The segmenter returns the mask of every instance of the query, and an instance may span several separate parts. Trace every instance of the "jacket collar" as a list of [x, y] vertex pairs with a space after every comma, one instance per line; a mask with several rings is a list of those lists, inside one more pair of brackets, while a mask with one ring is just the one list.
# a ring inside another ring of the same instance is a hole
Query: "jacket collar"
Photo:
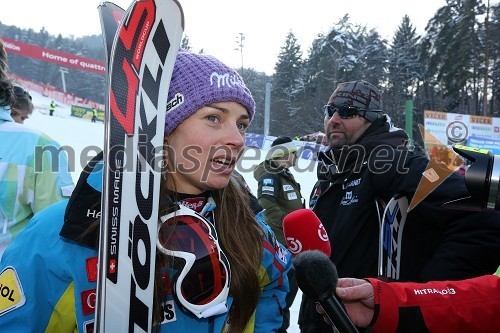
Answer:
[[395, 127], [388, 116], [386, 116], [373, 122], [355, 144], [338, 148], [330, 148], [325, 151], [318, 154], [318, 158], [319, 162], [317, 171], [318, 175], [318, 179], [327, 179], [335, 183], [340, 177], [348, 179], [353, 172], [362, 168], [367, 164], [367, 160], [372, 152], [378, 147], [382, 146], [401, 147], [405, 147], [408, 141], [408, 137], [405, 131]]
[[4, 107], [0, 107], [0, 120], [3, 121], [7, 121], [14, 122], [14, 121], [10, 114], [10, 108]]
[[[60, 232], [60, 236], [73, 240], [83, 245], [97, 249], [99, 237], [99, 230], [97, 222], [101, 217], [101, 201], [103, 157], [102, 151], [89, 162], [82, 172], [69, 200], [66, 209], [64, 217], [64, 223]], [[90, 228], [93, 223], [97, 223], [95, 228]]]
[[[64, 223], [60, 232], [60, 236], [74, 241], [82, 245], [97, 249], [99, 242], [99, 234], [98, 221], [101, 217], [101, 197], [102, 185], [103, 153], [101, 152], [89, 162], [82, 172], [67, 205], [64, 217]], [[211, 195], [208, 192], [202, 195], [208, 197], [200, 212], [201, 215], [206, 215], [215, 209], [215, 203]], [[187, 200], [187, 195], [180, 195], [181, 200]], [[95, 227], [91, 226], [95, 223]]]

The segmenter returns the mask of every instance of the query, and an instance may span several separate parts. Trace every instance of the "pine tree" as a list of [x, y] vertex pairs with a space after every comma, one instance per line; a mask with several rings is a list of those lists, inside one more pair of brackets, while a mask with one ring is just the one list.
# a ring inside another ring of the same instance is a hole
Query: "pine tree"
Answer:
[[353, 70], [356, 68], [358, 51], [355, 46], [358, 42], [359, 34], [362, 28], [349, 22], [349, 16], [345, 15], [342, 19], [337, 22], [326, 35], [319, 35], [313, 42], [312, 46], [309, 51], [309, 56], [306, 62], [305, 70], [304, 87], [305, 91], [303, 104], [307, 106], [307, 116], [301, 117], [304, 122], [304, 131], [309, 132], [313, 132], [323, 129], [323, 108], [332, 92], [340, 82], [350, 81], [354, 77]]
[[500, 116], [500, 3], [495, 4], [497, 5], [491, 7], [491, 18], [489, 28], [489, 39], [490, 61], [491, 69], [489, 72], [489, 77], [492, 83], [491, 88], [492, 96], [490, 100], [490, 108], [492, 116]]
[[186, 35], [184, 35], [181, 42], [181, 47], [179, 48], [186, 50], [191, 50], [192, 48], [190, 44], [190, 41], [188, 36]]
[[380, 86], [387, 81], [387, 76], [388, 54], [387, 41], [382, 38], [377, 31], [373, 29], [367, 32], [364, 27], [360, 32], [358, 39], [358, 45], [354, 48], [358, 50], [357, 59], [357, 70], [353, 72], [352, 78], [356, 80], [362, 79], [371, 83], [377, 86]]
[[302, 52], [294, 34], [290, 31], [286, 36], [284, 44], [281, 48], [275, 67], [275, 72], [272, 82], [273, 86], [271, 100], [272, 98], [271, 109], [271, 121], [270, 132], [276, 134], [289, 134], [296, 129], [284, 125], [289, 118], [297, 115], [299, 109], [296, 103], [298, 94], [303, 91], [302, 74]]
[[419, 60], [419, 37], [416, 33], [416, 29], [412, 25], [408, 16], [405, 15], [394, 36], [392, 41], [392, 45], [389, 51], [388, 74], [388, 87], [387, 87], [385, 108], [391, 111], [389, 113], [394, 122], [399, 126], [403, 126], [405, 117], [405, 101], [408, 99], [414, 99], [422, 75]]
[[354, 80], [366, 80], [378, 86], [386, 80], [387, 50], [386, 43], [375, 30], [367, 31], [366, 27], [349, 23], [349, 16], [345, 15], [341, 20], [334, 25], [327, 35], [319, 35], [317, 39], [313, 41], [306, 64], [305, 76], [305, 92], [303, 104], [308, 105], [308, 117], [300, 117], [305, 123], [305, 128], [311, 132], [316, 131], [323, 128], [323, 114], [322, 107], [328, 100], [331, 94], [339, 83]]
[[437, 80], [441, 86], [446, 110], [473, 114], [477, 113], [477, 100], [480, 83], [477, 79], [478, 69], [481, 65], [480, 45], [477, 27], [477, 17], [482, 14], [484, 9], [479, 0], [447, 0], [447, 5], [439, 9], [436, 14], [430, 21], [427, 28], [426, 44], [430, 46], [430, 69], [437, 72]]

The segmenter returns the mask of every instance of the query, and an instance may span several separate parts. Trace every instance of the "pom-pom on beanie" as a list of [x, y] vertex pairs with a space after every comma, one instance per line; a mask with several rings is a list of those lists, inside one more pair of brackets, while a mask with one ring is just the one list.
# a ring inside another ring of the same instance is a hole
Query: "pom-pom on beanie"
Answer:
[[165, 135], [171, 134], [178, 125], [199, 109], [203, 107], [214, 103], [230, 101], [238, 102], [244, 106], [248, 112], [251, 121], [255, 111], [255, 103], [250, 92], [237, 72], [214, 57], [206, 54], [198, 54], [183, 50], [179, 50], [176, 60], [169, 89], [166, 114]]

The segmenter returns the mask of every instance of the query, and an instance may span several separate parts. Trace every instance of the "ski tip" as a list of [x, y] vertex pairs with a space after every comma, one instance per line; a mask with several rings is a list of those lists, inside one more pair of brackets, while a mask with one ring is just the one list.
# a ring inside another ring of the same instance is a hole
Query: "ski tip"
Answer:
[[183, 9], [179, 1], [177, 0], [173, 0], [178, 7], [181, 15], [181, 23], [182, 29], [184, 32], [185, 28], [185, 18], [184, 14]]
[[97, 7], [97, 8], [104, 7], [110, 2], [106, 1], [101, 1]]

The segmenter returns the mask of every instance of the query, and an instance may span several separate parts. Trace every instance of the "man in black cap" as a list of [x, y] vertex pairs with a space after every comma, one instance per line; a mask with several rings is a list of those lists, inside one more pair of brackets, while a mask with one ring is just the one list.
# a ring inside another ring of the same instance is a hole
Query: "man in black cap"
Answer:
[[[282, 226], [284, 217], [291, 212], [304, 207], [304, 204], [300, 190], [300, 185], [296, 181], [289, 168], [295, 166], [297, 159], [297, 148], [290, 137], [281, 136], [273, 141], [271, 148], [265, 160], [258, 165], [254, 171], [254, 177], [258, 182], [258, 200], [260, 204], [264, 209], [263, 214], [267, 223], [270, 225], [278, 240], [281, 244], [286, 245]], [[281, 333], [286, 332], [290, 322], [290, 308], [294, 300], [298, 290], [298, 286], [294, 274], [294, 270], [290, 269], [288, 276], [290, 291], [287, 295], [286, 300], [286, 305], [283, 316], [283, 324], [278, 332]]]
[[[378, 88], [365, 81], [353, 81], [339, 84], [324, 107], [324, 127], [329, 147], [318, 155], [318, 180], [311, 194], [310, 205], [318, 216], [327, 231], [332, 247], [331, 259], [336, 266], [339, 277], [352, 277], [356, 278], [377, 277], [399, 281], [459, 280], [493, 273], [500, 264], [497, 254], [500, 249], [500, 212], [466, 212], [443, 208], [443, 204], [468, 195], [463, 176], [455, 172], [449, 177], [412, 210], [407, 214], [407, 208], [417, 188], [428, 163], [428, 158], [415, 154], [407, 148], [408, 136], [404, 130], [394, 127], [388, 115], [384, 113], [381, 95]], [[327, 332], [331, 330], [316, 311], [314, 302], [304, 297], [302, 301], [299, 317], [301, 332]], [[410, 317], [420, 314], [407, 312]]]

